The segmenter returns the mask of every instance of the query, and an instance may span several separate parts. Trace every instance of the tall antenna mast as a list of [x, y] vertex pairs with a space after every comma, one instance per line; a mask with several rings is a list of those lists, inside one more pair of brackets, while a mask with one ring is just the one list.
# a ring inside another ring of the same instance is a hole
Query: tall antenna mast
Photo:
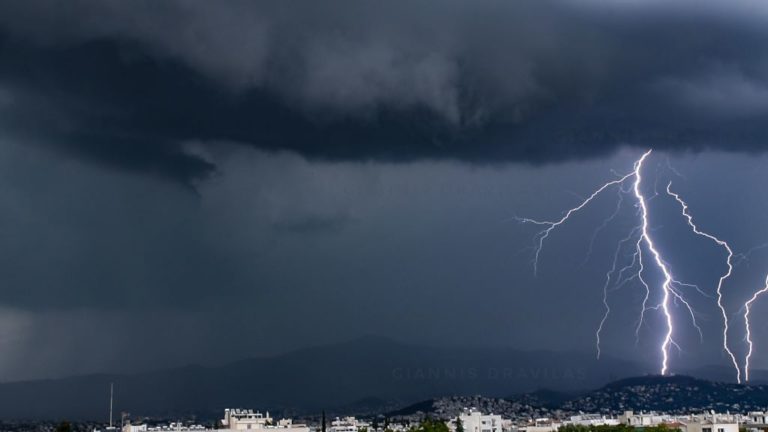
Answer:
[[109, 425], [110, 429], [113, 428], [113, 394], [114, 384], [110, 382], [110, 402], [109, 421]]

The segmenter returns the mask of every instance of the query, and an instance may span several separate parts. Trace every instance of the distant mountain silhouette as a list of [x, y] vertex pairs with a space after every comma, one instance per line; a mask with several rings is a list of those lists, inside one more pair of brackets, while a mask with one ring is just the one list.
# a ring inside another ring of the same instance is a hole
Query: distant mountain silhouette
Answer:
[[349, 342], [303, 349], [268, 358], [253, 358], [215, 367], [189, 366], [136, 374], [96, 374], [59, 379], [18, 382], [0, 384], [0, 418], [71, 419], [103, 419], [107, 418], [109, 382], [115, 382], [115, 412], [125, 411], [138, 415], [168, 416], [192, 414], [208, 418], [219, 416], [225, 407], [245, 407], [278, 412], [307, 413], [360, 406], [370, 412], [373, 401], [380, 400], [385, 409], [439, 396], [478, 394], [493, 396], [504, 396], [546, 388], [561, 391], [585, 390], [599, 387], [614, 379], [642, 374], [644, 368], [631, 362], [607, 358], [598, 361], [590, 354], [572, 352], [522, 351], [506, 348], [468, 348], [415, 346], [377, 337], [366, 337]]

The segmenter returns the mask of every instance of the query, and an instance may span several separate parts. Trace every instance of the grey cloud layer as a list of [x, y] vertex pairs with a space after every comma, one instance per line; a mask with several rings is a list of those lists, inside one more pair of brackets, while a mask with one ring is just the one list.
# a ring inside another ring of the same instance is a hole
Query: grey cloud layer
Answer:
[[0, 46], [0, 108], [5, 115], [4, 127], [41, 141], [55, 141], [55, 146], [129, 169], [154, 172], [188, 181], [208, 176], [215, 168], [208, 160], [186, 152], [180, 143], [186, 140], [232, 140], [267, 149], [289, 150], [320, 158], [407, 160], [421, 158], [452, 158], [471, 161], [521, 160], [546, 161], [603, 154], [624, 143], [673, 149], [730, 148], [737, 150], [762, 149], [768, 134], [761, 127], [768, 108], [768, 64], [763, 53], [768, 34], [762, 22], [768, 15], [763, 6], [746, 0], [728, 4], [677, 2], [464, 1], [383, 2], [337, 1], [329, 3], [232, 1], [224, 5], [201, 1], [136, 2], [82, 1], [49, 3], [26, 2], [0, 4], [0, 25], [4, 32]]

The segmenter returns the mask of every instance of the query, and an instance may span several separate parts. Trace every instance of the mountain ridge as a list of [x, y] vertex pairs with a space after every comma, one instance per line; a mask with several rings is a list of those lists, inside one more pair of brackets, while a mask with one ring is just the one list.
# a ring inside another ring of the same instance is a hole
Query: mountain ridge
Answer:
[[574, 352], [523, 351], [502, 347], [434, 347], [403, 343], [384, 338], [368, 336], [350, 341], [301, 349], [270, 357], [253, 357], [215, 366], [192, 365], [127, 374], [102, 373], [72, 376], [63, 378], [0, 383], [0, 418], [71, 419], [102, 419], [107, 416], [109, 382], [115, 382], [115, 410], [155, 416], [194, 415], [215, 418], [226, 407], [244, 406], [273, 412], [310, 413], [352, 406], [363, 400], [382, 400], [389, 408], [448, 394], [484, 394], [499, 397], [513, 393], [532, 391], [545, 386], [568, 391], [594, 388], [618, 378], [636, 375], [645, 371], [642, 365], [618, 359], [605, 359], [599, 363], [590, 354]]

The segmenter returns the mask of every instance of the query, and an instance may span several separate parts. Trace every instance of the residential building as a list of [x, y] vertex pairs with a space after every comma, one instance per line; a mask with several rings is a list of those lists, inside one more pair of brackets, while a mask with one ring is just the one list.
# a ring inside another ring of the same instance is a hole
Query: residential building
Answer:
[[501, 415], [489, 414], [485, 415], [473, 408], [465, 409], [463, 413], [448, 422], [448, 426], [452, 431], [456, 431], [457, 425], [457, 419], [460, 419], [465, 432], [502, 432], [503, 427]]

